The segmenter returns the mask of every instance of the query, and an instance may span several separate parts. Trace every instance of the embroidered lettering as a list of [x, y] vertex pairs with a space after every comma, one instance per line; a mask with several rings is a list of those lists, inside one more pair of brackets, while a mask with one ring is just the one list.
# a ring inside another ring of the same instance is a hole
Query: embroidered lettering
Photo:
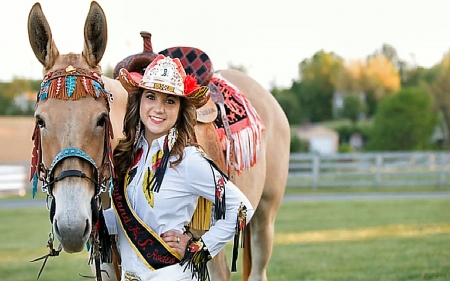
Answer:
[[143, 233], [139, 226], [130, 226], [129, 225], [128, 230], [130, 230], [134, 237], [134, 240], [138, 240], [139, 235]]
[[159, 254], [157, 249], [155, 249], [152, 254], [147, 254], [147, 257], [159, 262], [163, 263], [164, 264], [171, 264], [175, 263], [175, 258], [171, 257], [168, 255], [161, 255]]
[[150, 229], [149, 229], [137, 219], [135, 214], [128, 204], [126, 196], [126, 189], [122, 189], [118, 187], [113, 190], [113, 203], [125, 234], [134, 246], [140, 256], [145, 259], [149, 266], [156, 269], [179, 262], [179, 258], [171, 252], [168, 245], [158, 240], [156, 234]]
[[145, 252], [146, 248], [147, 244], [151, 245], [150, 246], [154, 245], [154, 241], [150, 238], [148, 238], [144, 241], [140, 240], [138, 240], [138, 245], [142, 247]]

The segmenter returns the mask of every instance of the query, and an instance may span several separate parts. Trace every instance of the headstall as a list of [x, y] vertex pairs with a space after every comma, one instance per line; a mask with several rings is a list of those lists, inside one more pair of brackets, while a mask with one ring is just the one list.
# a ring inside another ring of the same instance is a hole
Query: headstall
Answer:
[[[96, 280], [101, 281], [100, 259], [104, 262], [110, 262], [110, 252], [106, 252], [110, 237], [104, 237], [106, 226], [101, 226], [102, 214], [100, 194], [107, 190], [107, 184], [112, 191], [114, 172], [112, 161], [112, 152], [111, 141], [114, 137], [112, 126], [108, 115], [105, 121], [104, 151], [100, 168], [88, 153], [76, 147], [63, 148], [54, 158], [48, 170], [42, 161], [42, 154], [39, 122], [36, 123], [32, 139], [34, 143], [32, 154], [30, 179], [32, 183], [32, 194], [34, 198], [37, 191], [38, 181], [42, 181], [42, 191], [47, 194], [47, 207], [50, 212], [50, 221], [53, 222], [55, 207], [53, 196], [53, 184], [69, 177], [77, 177], [86, 179], [95, 185], [95, 192], [91, 201], [92, 215], [92, 230], [90, 238], [91, 250], [90, 262], [95, 259], [96, 275]], [[114, 101], [112, 94], [105, 89], [100, 75], [90, 70], [70, 66], [47, 73], [41, 83], [41, 90], [37, 93], [36, 108], [40, 101], [51, 98], [66, 100], [76, 100], [88, 96], [105, 99], [107, 110], [110, 111], [110, 103]], [[54, 168], [66, 158], [79, 158], [89, 163], [94, 172], [92, 178], [80, 170], [63, 170], [55, 177]], [[48, 257], [60, 255], [61, 247], [56, 251], [53, 247], [53, 229], [47, 243], [50, 253], [33, 261], [45, 259], [38, 276], [39, 277]]]

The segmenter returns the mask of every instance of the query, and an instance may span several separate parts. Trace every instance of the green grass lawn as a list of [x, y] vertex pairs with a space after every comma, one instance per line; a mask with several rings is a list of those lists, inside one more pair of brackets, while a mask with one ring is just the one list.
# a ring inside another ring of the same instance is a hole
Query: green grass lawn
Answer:
[[287, 187], [284, 194], [331, 194], [354, 193], [390, 193], [413, 192], [427, 192], [446, 191], [450, 191], [450, 186], [386, 186], [374, 187], [366, 186], [357, 186], [353, 187], [320, 187], [316, 188], [308, 187]]
[[[441, 233], [400, 237], [393, 234], [367, 239], [351, 239], [339, 241], [303, 242], [288, 244], [275, 244], [273, 254], [268, 269], [268, 279], [278, 281], [311, 280], [406, 280], [450, 280], [450, 231]], [[425, 229], [439, 224], [447, 225], [450, 230], [450, 199], [440, 199], [406, 200], [393, 200], [317, 202], [287, 202], [282, 204], [277, 220], [276, 229], [277, 236], [290, 233], [328, 232], [338, 230], [347, 230], [351, 233], [369, 228], [380, 228], [398, 225], [414, 226]], [[47, 210], [43, 207], [18, 210], [1, 210], [0, 223], [0, 281], [26, 281], [35, 280], [42, 263], [29, 263], [30, 260], [47, 253], [46, 245], [50, 224]], [[71, 254], [62, 253], [60, 257], [50, 258], [40, 279], [49, 281], [64, 280], [85, 280], [77, 274], [91, 274], [87, 262], [87, 253]], [[238, 262], [238, 272], [232, 275], [232, 281], [240, 280], [241, 266]], [[228, 245], [227, 252], [231, 250]]]

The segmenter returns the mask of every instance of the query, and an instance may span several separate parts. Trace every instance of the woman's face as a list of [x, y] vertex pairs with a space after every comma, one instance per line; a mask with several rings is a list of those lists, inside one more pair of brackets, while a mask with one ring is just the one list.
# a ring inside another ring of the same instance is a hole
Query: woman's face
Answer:
[[140, 117], [145, 127], [145, 137], [149, 143], [158, 138], [168, 133], [169, 129], [174, 126], [178, 116], [180, 108], [180, 98], [174, 95], [170, 95], [152, 91], [146, 90], [142, 93], [140, 108]]

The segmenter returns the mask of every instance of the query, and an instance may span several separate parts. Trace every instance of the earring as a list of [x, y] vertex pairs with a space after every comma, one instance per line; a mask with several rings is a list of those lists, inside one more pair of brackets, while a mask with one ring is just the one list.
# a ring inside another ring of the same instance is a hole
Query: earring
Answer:
[[137, 143], [141, 133], [141, 121], [139, 118], [138, 123], [136, 127], [135, 137], [133, 146], [136, 146]]
[[169, 151], [171, 151], [176, 141], [178, 136], [178, 132], [175, 124], [169, 131], [168, 134], [168, 145]]

